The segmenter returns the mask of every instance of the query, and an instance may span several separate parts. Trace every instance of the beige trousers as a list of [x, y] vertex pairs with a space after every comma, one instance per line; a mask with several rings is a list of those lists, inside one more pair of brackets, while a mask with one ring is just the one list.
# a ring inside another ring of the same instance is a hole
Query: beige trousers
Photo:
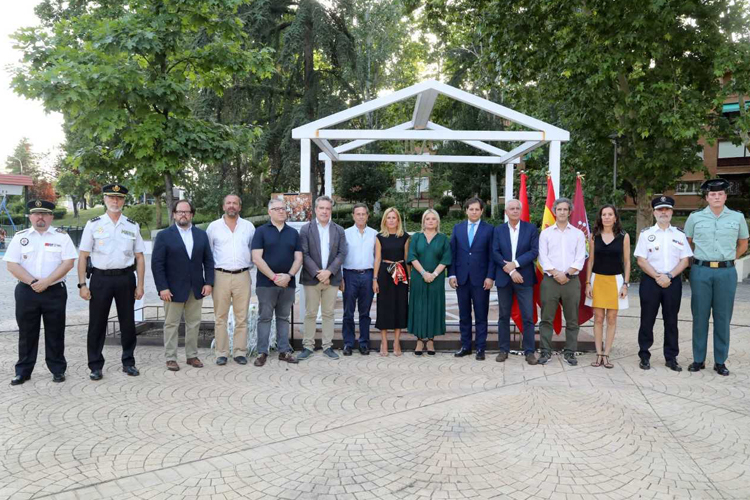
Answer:
[[233, 274], [216, 271], [213, 292], [213, 298], [215, 317], [215, 357], [229, 357], [229, 339], [227, 329], [227, 324], [230, 305], [233, 306], [235, 324], [233, 342], [233, 357], [243, 356], [247, 355], [248, 330], [247, 325], [247, 317], [251, 294], [251, 279], [249, 271], [238, 274]]
[[314, 339], [315, 338], [317, 314], [320, 307], [322, 310], [322, 348], [326, 349], [332, 346], [334, 330], [334, 308], [338, 290], [338, 286], [320, 284], [313, 286], [304, 286], [305, 298], [305, 306], [306, 310], [305, 315], [304, 324], [303, 347], [312, 350], [314, 349]]
[[165, 357], [167, 361], [177, 361], [178, 339], [178, 332], [183, 313], [185, 317], [185, 342], [186, 358], [198, 358], [198, 339], [201, 321], [201, 311], [203, 299], [195, 299], [191, 290], [187, 302], [164, 302], [165, 312], [164, 333]]

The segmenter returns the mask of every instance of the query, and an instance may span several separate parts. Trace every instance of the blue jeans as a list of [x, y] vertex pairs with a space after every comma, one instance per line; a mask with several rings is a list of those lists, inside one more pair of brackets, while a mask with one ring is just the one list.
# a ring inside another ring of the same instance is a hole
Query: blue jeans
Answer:
[[355, 326], [354, 319], [355, 307], [359, 312], [359, 327], [360, 331], [359, 342], [359, 347], [369, 347], [369, 333], [371, 321], [370, 310], [374, 296], [373, 287], [373, 269], [362, 272], [344, 269], [344, 277], [345, 287], [343, 297], [344, 307], [342, 333], [344, 345], [353, 348], [355, 337]]

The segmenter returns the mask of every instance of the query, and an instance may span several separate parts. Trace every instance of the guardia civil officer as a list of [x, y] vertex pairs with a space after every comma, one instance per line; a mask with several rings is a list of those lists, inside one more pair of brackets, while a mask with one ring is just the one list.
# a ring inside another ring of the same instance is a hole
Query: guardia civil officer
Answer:
[[33, 200], [28, 203], [32, 228], [17, 232], [14, 236], [3, 259], [7, 262], [7, 269], [19, 282], [15, 289], [15, 311], [19, 332], [19, 359], [15, 366], [15, 376], [11, 381], [11, 385], [19, 385], [30, 379], [36, 362], [40, 329], [40, 320], [44, 320], [45, 336], [45, 360], [55, 382], [64, 382], [67, 365], [64, 355], [64, 335], [66, 316], [67, 291], [64, 280], [66, 275], [72, 268], [77, 254], [71, 238], [64, 230], [52, 228], [54, 204], [44, 200]]
[[725, 205], [729, 183], [723, 179], [712, 179], [703, 183], [702, 188], [708, 205], [705, 209], [694, 212], [689, 216], [685, 226], [685, 232], [690, 243], [694, 245], [694, 261], [690, 275], [691, 293], [691, 308], [693, 316], [693, 362], [687, 370], [694, 372], [705, 368], [709, 319], [713, 312], [714, 332], [714, 370], [721, 375], [726, 376], [730, 373], [725, 364], [728, 355], [730, 335], [729, 328], [731, 320], [737, 283], [737, 275], [734, 261], [748, 249], [748, 226], [742, 213], [728, 209]]
[[[121, 335], [123, 372], [135, 377], [140, 374], [135, 365], [134, 352], [136, 345], [136, 337], [134, 315], [134, 302], [143, 296], [145, 264], [143, 253], [144, 245], [138, 224], [123, 215], [122, 211], [128, 191], [126, 187], [119, 184], [111, 184], [103, 187], [104, 200], [106, 213], [87, 222], [79, 245], [80, 255], [78, 270], [80, 297], [90, 302], [88, 335], [87, 339], [88, 365], [91, 371], [90, 376], [91, 380], [101, 380], [104, 362], [103, 351], [109, 313], [113, 298], [116, 305]], [[93, 268], [90, 283], [86, 285], [86, 259], [90, 255]]]
[[650, 369], [650, 349], [654, 342], [653, 329], [659, 309], [661, 306], [664, 325], [664, 354], [667, 367], [679, 373], [682, 369], [676, 361], [679, 353], [678, 332], [678, 315], [681, 303], [682, 284], [681, 273], [689, 265], [689, 259], [693, 254], [684, 233], [679, 229], [671, 225], [674, 203], [674, 199], [667, 196], [660, 196], [653, 199], [651, 203], [656, 224], [643, 230], [639, 237], [634, 254], [644, 274], [639, 289], [641, 310], [640, 325], [638, 337], [639, 346], [640, 368], [646, 370]]

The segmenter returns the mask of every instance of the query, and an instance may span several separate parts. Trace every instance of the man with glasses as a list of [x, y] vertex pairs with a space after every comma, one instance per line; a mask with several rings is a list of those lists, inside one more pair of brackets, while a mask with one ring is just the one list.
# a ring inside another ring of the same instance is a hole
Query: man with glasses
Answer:
[[[138, 376], [139, 372], [135, 365], [134, 353], [137, 341], [135, 328], [134, 309], [135, 301], [143, 298], [144, 290], [145, 260], [143, 253], [145, 248], [140, 232], [139, 225], [122, 214], [128, 189], [120, 184], [109, 184], [102, 188], [106, 210], [105, 214], [88, 221], [84, 229], [79, 247], [78, 279], [79, 296], [89, 302], [89, 324], [87, 338], [88, 362], [91, 380], [102, 380], [102, 371], [105, 360], [102, 354], [111, 304], [115, 301], [120, 329], [122, 352], [122, 371], [131, 376]], [[87, 286], [87, 259], [90, 255], [92, 264], [91, 279]]]
[[573, 203], [567, 198], [562, 197], [555, 200], [553, 208], [557, 222], [540, 232], [538, 260], [544, 274], [540, 287], [541, 315], [540, 323], [541, 355], [537, 363], [544, 365], [551, 359], [553, 327], [553, 322], [560, 303], [561, 302], [565, 319], [565, 330], [566, 340], [564, 350], [564, 361], [573, 366], [578, 364], [575, 355], [579, 330], [578, 316], [580, 299], [580, 282], [578, 275], [583, 268], [585, 260], [585, 237], [582, 231], [567, 222], [573, 209]]
[[15, 313], [19, 329], [18, 360], [15, 366], [15, 374], [10, 385], [19, 385], [30, 379], [36, 363], [40, 330], [40, 320], [44, 320], [45, 334], [45, 359], [48, 368], [53, 375], [53, 382], [64, 382], [67, 363], [64, 354], [64, 338], [66, 315], [67, 291], [64, 280], [66, 275], [73, 267], [77, 254], [71, 238], [64, 230], [52, 228], [54, 204], [43, 200], [34, 200], [28, 203], [32, 228], [16, 232], [3, 259], [7, 264], [8, 271], [19, 281], [15, 289]]
[[235, 321], [233, 340], [233, 358], [236, 363], [243, 365], [247, 364], [247, 318], [252, 286], [250, 271], [252, 265], [251, 244], [255, 230], [254, 225], [240, 216], [242, 204], [241, 198], [233, 193], [224, 197], [223, 206], [224, 216], [208, 225], [207, 232], [212, 251], [216, 274], [215, 286], [213, 292], [213, 300], [215, 316], [215, 349], [217, 365], [226, 365], [229, 354], [229, 340], [227, 326], [230, 306], [232, 307]]
[[160, 297], [164, 302], [165, 313], [164, 330], [165, 355], [167, 370], [178, 372], [180, 368], [177, 362], [178, 332], [183, 313], [185, 317], [185, 338], [186, 364], [196, 368], [202, 368], [203, 364], [198, 357], [198, 339], [201, 321], [202, 299], [211, 294], [214, 281], [214, 261], [206, 232], [192, 225], [195, 209], [189, 200], [180, 200], [174, 204], [173, 213], [174, 224], [166, 230], [159, 232], [154, 243], [151, 265], [155, 284]]
[[283, 201], [279, 199], [271, 199], [268, 204], [269, 222], [257, 228], [252, 241], [252, 259], [257, 268], [256, 293], [259, 305], [259, 317], [257, 329], [258, 337], [258, 355], [253, 366], [262, 367], [266, 363], [269, 351], [271, 323], [275, 315], [276, 323], [278, 357], [280, 361], [293, 364], [298, 362], [292, 353], [289, 339], [291, 311], [295, 298], [295, 276], [302, 265], [303, 257], [300, 239], [298, 231], [286, 224], [287, 210]]

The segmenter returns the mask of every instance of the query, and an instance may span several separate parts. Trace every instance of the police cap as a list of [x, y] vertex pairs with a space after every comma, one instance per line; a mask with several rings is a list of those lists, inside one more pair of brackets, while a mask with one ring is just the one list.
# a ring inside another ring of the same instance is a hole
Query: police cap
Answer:
[[51, 202], [37, 199], [27, 202], [27, 207], [30, 213], [52, 213], [55, 208], [55, 204]]
[[718, 178], [705, 181], [701, 186], [701, 190], [705, 192], [727, 191], [730, 185], [730, 184], [727, 180]]
[[128, 189], [124, 186], [120, 184], [117, 183], [113, 184], [105, 185], [102, 189], [103, 194], [107, 196], [124, 197], [128, 194]]
[[660, 196], [653, 199], [651, 203], [652, 207], [654, 210], [662, 208], [674, 208], [675, 201], [672, 197], [666, 196]]

